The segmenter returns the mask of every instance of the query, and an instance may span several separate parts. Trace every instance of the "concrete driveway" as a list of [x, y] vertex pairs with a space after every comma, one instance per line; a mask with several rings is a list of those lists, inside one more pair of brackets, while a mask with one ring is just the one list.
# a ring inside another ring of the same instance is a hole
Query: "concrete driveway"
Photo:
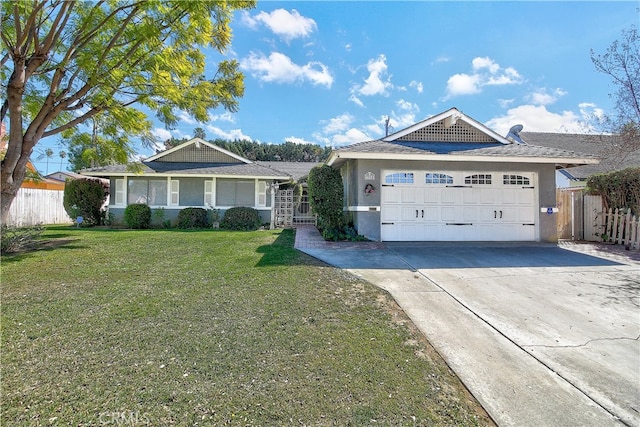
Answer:
[[303, 251], [334, 266], [345, 269], [388, 291], [444, 358], [449, 365], [497, 423], [502, 426], [571, 426], [640, 425], [640, 262], [622, 262], [589, 255], [547, 244], [407, 243], [385, 243], [384, 247], [372, 249], [350, 245], [326, 247], [300, 247]]

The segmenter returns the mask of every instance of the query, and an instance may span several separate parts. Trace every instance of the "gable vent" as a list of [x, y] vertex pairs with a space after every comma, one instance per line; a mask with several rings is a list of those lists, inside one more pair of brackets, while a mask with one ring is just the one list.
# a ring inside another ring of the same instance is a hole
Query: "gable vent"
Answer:
[[459, 120], [452, 126], [446, 127], [445, 120], [442, 120], [408, 134], [397, 139], [397, 141], [426, 142], [463, 142], [486, 143], [496, 143], [497, 141], [489, 136], [463, 121]]
[[220, 151], [201, 144], [193, 144], [166, 155], [156, 160], [158, 162], [162, 162], [213, 163], [237, 164], [242, 162], [239, 160]]

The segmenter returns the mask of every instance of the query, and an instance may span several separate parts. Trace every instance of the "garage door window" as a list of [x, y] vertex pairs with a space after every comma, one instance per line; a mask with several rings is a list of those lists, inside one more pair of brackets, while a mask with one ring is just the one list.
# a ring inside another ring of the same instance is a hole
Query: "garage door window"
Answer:
[[425, 183], [428, 184], [453, 184], [453, 177], [449, 175], [438, 173], [426, 173], [425, 176]]
[[530, 185], [530, 179], [527, 177], [519, 175], [512, 175], [504, 174], [503, 177], [503, 184], [506, 185], [523, 185], [527, 186]]
[[392, 174], [387, 174], [385, 178], [385, 184], [414, 184], [414, 173], [394, 173]]
[[465, 179], [465, 184], [466, 184], [488, 185], [492, 184], [492, 175], [490, 174], [473, 174], [475, 175], [466, 176]]

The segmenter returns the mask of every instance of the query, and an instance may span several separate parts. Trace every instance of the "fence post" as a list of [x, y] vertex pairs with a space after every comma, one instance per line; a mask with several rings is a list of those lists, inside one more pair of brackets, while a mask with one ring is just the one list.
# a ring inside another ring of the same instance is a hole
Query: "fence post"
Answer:
[[605, 224], [606, 226], [605, 233], [607, 237], [606, 242], [610, 242], [612, 237], [614, 225], [613, 222], [613, 209], [611, 208], [610, 207], [606, 215]]

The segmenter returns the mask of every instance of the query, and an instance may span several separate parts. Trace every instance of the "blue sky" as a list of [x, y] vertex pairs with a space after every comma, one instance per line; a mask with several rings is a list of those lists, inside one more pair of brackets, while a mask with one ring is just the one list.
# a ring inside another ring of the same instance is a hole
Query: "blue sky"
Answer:
[[[627, 29], [640, 22], [640, 1], [527, 2], [475, 1], [471, 2], [393, 1], [259, 1], [256, 9], [237, 13], [234, 20], [232, 46], [224, 57], [238, 59], [245, 76], [245, 95], [240, 101], [240, 112], [212, 111], [209, 123], [197, 123], [185, 114], [175, 129], [167, 130], [159, 122], [153, 133], [160, 139], [190, 137], [197, 126], [204, 129], [208, 139], [248, 139], [266, 143], [301, 142], [335, 147], [383, 137], [387, 117], [394, 132], [454, 106], [504, 136], [514, 124], [524, 124], [524, 131], [537, 131], [581, 133], [590, 131], [587, 118], [611, 110], [613, 103], [608, 94], [614, 91], [610, 78], [596, 71], [590, 59], [590, 49], [601, 53]], [[222, 56], [212, 53], [207, 56], [212, 68]], [[152, 150], [139, 148], [139, 155], [145, 157], [153, 154]], [[61, 162], [57, 155], [50, 161], [49, 172], [55, 171], [52, 164]], [[44, 160], [35, 163], [44, 173]], [[60, 150], [55, 141], [52, 145], [56, 153]]]

